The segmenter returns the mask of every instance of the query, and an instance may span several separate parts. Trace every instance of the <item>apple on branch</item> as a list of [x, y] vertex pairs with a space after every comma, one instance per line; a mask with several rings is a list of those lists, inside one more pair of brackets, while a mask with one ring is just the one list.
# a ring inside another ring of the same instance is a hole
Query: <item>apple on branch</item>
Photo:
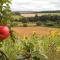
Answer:
[[7, 26], [0, 26], [0, 41], [2, 41], [9, 37], [10, 34], [9, 29]]

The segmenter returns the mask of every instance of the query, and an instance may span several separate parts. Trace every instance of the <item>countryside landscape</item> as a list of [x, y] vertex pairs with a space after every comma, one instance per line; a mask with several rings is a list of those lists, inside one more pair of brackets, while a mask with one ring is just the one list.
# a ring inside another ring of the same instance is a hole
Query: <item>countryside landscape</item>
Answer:
[[[60, 12], [58, 11], [49, 11], [35, 12], [32, 11], [28, 12], [29, 11], [25, 12], [24, 11], [22, 12], [14, 12], [15, 15], [13, 17], [15, 26], [13, 30], [15, 30], [21, 37], [22, 34], [22, 36], [26, 35], [27, 36], [31, 35], [34, 31], [39, 35], [43, 33], [43, 35], [47, 34], [45, 35], [49, 34], [50, 31], [59, 30], [60, 28], [59, 29], [60, 25]], [[49, 17], [50, 17], [50, 18], [49, 19]], [[56, 21], [55, 22], [55, 20], [56, 20]], [[19, 33], [20, 33], [21, 34], [19, 34]]]
[[[31, 6], [32, 4], [32, 6], [28, 8], [31, 8], [31, 9], [30, 10], [26, 8], [26, 9], [28, 10], [24, 11], [25, 7], [23, 10], [20, 10], [21, 3], [22, 4], [23, 4], [23, 5], [27, 3], [26, 0], [25, 1], [21, 0], [23, 1], [17, 0], [1, 0], [0, 3], [0, 7], [1, 5], [0, 10], [0, 60], [60, 60], [60, 11], [59, 9], [55, 10], [57, 9], [53, 10], [55, 9], [51, 10], [44, 10], [44, 9], [40, 11], [40, 10], [33, 11], [32, 8], [31, 7], [34, 5], [34, 8], [37, 4], [39, 8], [43, 8], [38, 5], [41, 4], [40, 1], [36, 1], [40, 4], [38, 4], [34, 1], [36, 0], [32, 1], [34, 0], [30, 0], [33, 2], [28, 2], [29, 4], [28, 3], [28, 7], [30, 3]], [[15, 8], [15, 10], [11, 8], [10, 4], [11, 6], [12, 4], [12, 7]], [[51, 3], [52, 2], [54, 1], [51, 1], [51, 2], [48, 0], [47, 1]], [[16, 4], [17, 2], [17, 5], [15, 5], [13, 4]], [[36, 6], [35, 10], [37, 8]], [[31, 3], [34, 2], [33, 4]], [[47, 6], [46, 3], [45, 5]], [[22, 3], [20, 2], [24, 2]], [[13, 6], [14, 5], [15, 6], [13, 7]], [[26, 5], [24, 6], [26, 7]]]

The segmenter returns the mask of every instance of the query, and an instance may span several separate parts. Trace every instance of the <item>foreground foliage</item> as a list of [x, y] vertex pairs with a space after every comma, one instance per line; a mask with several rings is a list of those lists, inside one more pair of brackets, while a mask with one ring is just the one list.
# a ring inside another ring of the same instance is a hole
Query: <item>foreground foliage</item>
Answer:
[[[38, 36], [35, 32], [29, 37], [24, 37], [23, 39], [19, 38], [17, 38], [13, 37], [15, 38], [15, 42], [12, 41], [11, 38], [7, 38], [10, 40], [5, 40], [2, 44], [2, 48], [1, 49], [5, 52], [9, 59], [10, 60], [20, 60], [18, 59], [22, 60], [26, 60], [24, 59], [29, 60], [60, 60], [60, 33], [57, 31], [51, 31], [49, 36]], [[3, 58], [3, 60], [4, 60], [4, 59]]]

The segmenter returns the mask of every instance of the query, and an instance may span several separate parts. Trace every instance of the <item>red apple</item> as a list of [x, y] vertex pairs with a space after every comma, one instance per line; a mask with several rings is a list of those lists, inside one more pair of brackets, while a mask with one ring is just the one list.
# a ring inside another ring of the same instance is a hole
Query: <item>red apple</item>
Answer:
[[8, 38], [9, 34], [10, 36], [9, 29], [7, 26], [0, 26], [0, 41], [4, 40], [4, 39]]

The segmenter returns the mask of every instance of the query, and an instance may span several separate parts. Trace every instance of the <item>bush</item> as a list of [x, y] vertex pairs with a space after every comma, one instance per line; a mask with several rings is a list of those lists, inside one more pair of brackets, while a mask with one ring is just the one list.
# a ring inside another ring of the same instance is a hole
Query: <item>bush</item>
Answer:
[[15, 22], [13, 22], [12, 27], [17, 26], [19, 25]]
[[46, 23], [45, 26], [50, 26], [48, 27], [53, 26], [55, 26], [51, 23]]
[[[43, 52], [43, 48], [41, 48], [42, 46], [42, 44], [40, 48], [41, 40], [38, 38], [37, 37], [36, 33], [33, 33], [33, 34], [30, 38], [26, 37], [24, 37], [23, 41], [22, 39], [20, 46], [21, 44], [22, 48], [20, 52], [22, 52], [16, 56], [19, 58], [17, 59], [20, 60], [18, 59], [22, 60], [26, 60], [24, 59], [31, 60], [41, 60], [39, 59], [43, 60], [47, 60], [46, 56], [47, 57]], [[40, 51], [40, 49], [41, 49], [41, 50]]]
[[37, 24], [35, 25], [40, 26], [41, 24], [41, 22], [39, 21], [35, 23]]
[[27, 23], [23, 23], [23, 27], [27, 27]]

